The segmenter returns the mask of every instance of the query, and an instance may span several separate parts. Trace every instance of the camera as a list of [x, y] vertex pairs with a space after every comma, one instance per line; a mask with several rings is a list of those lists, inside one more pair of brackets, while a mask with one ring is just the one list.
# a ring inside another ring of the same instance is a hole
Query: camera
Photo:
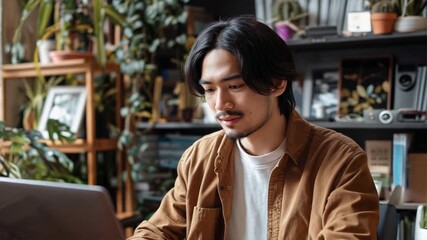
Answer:
[[391, 124], [389, 123], [393, 122], [394, 117], [392, 111], [386, 110], [384, 110], [379, 113], [379, 121], [384, 124]]
[[366, 109], [368, 110], [364, 110], [363, 114], [364, 120], [367, 123], [377, 123], [379, 122], [385, 124], [389, 124], [397, 120], [395, 119], [397, 112], [396, 110], [372, 109]]

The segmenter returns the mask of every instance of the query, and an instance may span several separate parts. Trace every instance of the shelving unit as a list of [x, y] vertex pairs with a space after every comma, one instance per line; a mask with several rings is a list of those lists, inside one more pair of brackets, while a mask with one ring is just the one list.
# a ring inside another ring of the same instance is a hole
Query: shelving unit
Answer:
[[[85, 152], [87, 156], [87, 160], [88, 184], [92, 185], [97, 184], [97, 174], [96, 161], [97, 153], [103, 151], [116, 151], [117, 173], [117, 182], [116, 211], [119, 213], [124, 212], [123, 203], [123, 198], [129, 198], [130, 190], [126, 188], [126, 196], [123, 188], [122, 177], [123, 165], [121, 152], [117, 150], [117, 138], [97, 138], [95, 134], [96, 132], [96, 124], [94, 98], [94, 75], [101, 73], [109, 73], [115, 75], [116, 98], [116, 109], [118, 113], [122, 105], [122, 86], [121, 75], [119, 65], [112, 63], [108, 63], [103, 70], [93, 61], [86, 61], [81, 58], [76, 60], [68, 60], [58, 63], [54, 63], [39, 65], [37, 71], [37, 66], [32, 63], [27, 63], [15, 65], [3, 65], [1, 77], [2, 87], [2, 97], [3, 111], [0, 116], [0, 119], [5, 121], [6, 125], [10, 125], [11, 117], [8, 115], [11, 107], [7, 102], [16, 100], [7, 97], [8, 85], [20, 80], [24, 78], [30, 81], [36, 78], [40, 74], [44, 76], [57, 76], [71, 74], [84, 74], [85, 87], [87, 92], [86, 109], [86, 121], [84, 125], [86, 129], [86, 137], [75, 140], [72, 144], [53, 143], [47, 140], [48, 145], [58, 149], [65, 153], [80, 153]], [[121, 128], [122, 122], [121, 117], [117, 113], [116, 120], [117, 126]]]

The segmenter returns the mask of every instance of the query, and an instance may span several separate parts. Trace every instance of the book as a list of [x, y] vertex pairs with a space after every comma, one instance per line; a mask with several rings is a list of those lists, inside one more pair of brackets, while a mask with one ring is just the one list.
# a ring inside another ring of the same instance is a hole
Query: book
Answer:
[[427, 181], [425, 180], [425, 176], [427, 172], [427, 152], [422, 153], [410, 153], [408, 156], [408, 186], [405, 192], [405, 202], [409, 202], [420, 203], [427, 202]]
[[407, 161], [409, 148], [411, 143], [412, 135], [408, 133], [394, 133], [393, 136], [393, 157], [392, 169], [393, 187], [400, 185], [403, 189], [407, 189]]
[[365, 140], [365, 150], [367, 155], [369, 168], [371, 172], [372, 176], [377, 188], [379, 194], [381, 200], [384, 196], [387, 190], [389, 190], [391, 177], [392, 148], [392, 142], [388, 140]]

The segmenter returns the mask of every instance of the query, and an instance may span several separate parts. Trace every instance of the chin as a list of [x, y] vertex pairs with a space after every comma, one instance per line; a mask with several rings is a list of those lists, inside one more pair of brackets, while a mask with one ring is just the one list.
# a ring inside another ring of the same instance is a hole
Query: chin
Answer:
[[231, 139], [235, 139], [234, 140], [248, 136], [248, 134], [243, 132], [244, 133], [240, 132], [236, 131], [237, 130], [224, 129], [225, 132], [227, 137]]

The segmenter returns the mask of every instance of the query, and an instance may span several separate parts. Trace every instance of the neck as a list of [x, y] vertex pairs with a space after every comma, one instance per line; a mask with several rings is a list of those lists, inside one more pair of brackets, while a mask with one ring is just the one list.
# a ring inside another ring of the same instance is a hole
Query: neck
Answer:
[[239, 139], [242, 146], [247, 153], [252, 155], [257, 156], [269, 153], [273, 151], [279, 147], [285, 138], [286, 134], [286, 118], [282, 115], [276, 115], [275, 117], [273, 116], [262, 128], [246, 137]]

